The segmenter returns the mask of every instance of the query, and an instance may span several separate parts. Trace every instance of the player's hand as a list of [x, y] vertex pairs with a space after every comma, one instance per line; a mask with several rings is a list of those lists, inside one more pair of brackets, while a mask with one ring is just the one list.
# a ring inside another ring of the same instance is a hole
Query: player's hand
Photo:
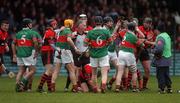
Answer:
[[122, 21], [118, 20], [116, 25], [115, 28], [119, 28], [121, 26], [121, 22]]
[[89, 52], [85, 52], [84, 56], [85, 55], [87, 57], [89, 57], [89, 55], [90, 57]]
[[33, 60], [34, 58], [35, 60], [38, 56], [38, 53], [37, 50], [34, 54]]
[[74, 49], [77, 54], [81, 54], [80, 50], [76, 47]]

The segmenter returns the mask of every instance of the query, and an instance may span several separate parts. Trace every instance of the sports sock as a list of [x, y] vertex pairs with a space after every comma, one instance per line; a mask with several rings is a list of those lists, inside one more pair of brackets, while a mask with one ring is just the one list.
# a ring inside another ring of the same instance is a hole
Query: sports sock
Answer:
[[112, 77], [110, 81], [109, 82], [110, 85], [112, 85], [116, 79], [115, 77]]
[[47, 83], [48, 91], [51, 92], [51, 80], [52, 76], [48, 76], [47, 79]]
[[42, 89], [44, 84], [46, 81], [48, 77], [49, 76], [44, 73], [41, 77], [41, 79], [39, 84], [38, 89]]

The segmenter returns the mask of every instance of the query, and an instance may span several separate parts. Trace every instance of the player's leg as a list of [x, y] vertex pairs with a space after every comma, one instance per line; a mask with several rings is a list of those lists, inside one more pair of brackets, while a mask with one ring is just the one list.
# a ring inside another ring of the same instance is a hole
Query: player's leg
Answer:
[[51, 85], [52, 89], [52, 92], [55, 92], [55, 86], [56, 80], [58, 76], [60, 71], [61, 65], [60, 63], [55, 63], [54, 65], [54, 69], [52, 75], [52, 81], [51, 79], [52, 87]]
[[143, 89], [147, 89], [147, 85], [150, 75], [150, 57], [148, 52], [147, 49], [145, 49], [141, 51], [140, 56], [140, 60], [142, 65], [144, 69], [143, 83]]
[[142, 77], [141, 72], [138, 68], [137, 70], [137, 76], [139, 89], [140, 90], [144, 89], [143, 88], [143, 81]]
[[122, 78], [124, 71], [125, 66], [123, 65], [119, 65], [119, 67], [117, 73], [116, 80], [116, 84], [115, 91], [118, 92], [120, 91], [120, 87], [122, 80]]
[[137, 69], [136, 65], [132, 65], [130, 66], [129, 67], [130, 72], [131, 70], [132, 76], [132, 86], [133, 92], [138, 92], [137, 87]]
[[69, 86], [71, 82], [69, 74], [69, 72], [66, 67], [65, 65], [65, 67], [67, 71], [67, 75], [66, 84], [64, 90], [66, 92], [67, 92], [69, 88]]
[[105, 93], [106, 87], [108, 76], [108, 72], [110, 68], [109, 61], [109, 56], [108, 55], [100, 58], [98, 58], [99, 62], [99, 67], [101, 67], [101, 72], [102, 76], [101, 81], [101, 92], [104, 93]]
[[75, 73], [75, 68], [73, 63], [67, 63], [66, 66], [69, 72], [70, 78], [71, 81], [73, 86], [72, 90], [73, 92], [77, 92], [78, 91], [77, 82], [76, 76]]
[[146, 89], [147, 89], [147, 85], [150, 75], [150, 60], [144, 60], [146, 61], [142, 61], [142, 63], [144, 70], [145, 75], [143, 77], [143, 88]]
[[4, 55], [0, 54], [0, 75], [5, 72], [7, 74], [9, 74], [7, 75], [11, 78], [15, 77], [15, 76], [14, 72], [11, 71], [6, 68], [4, 64], [3, 56]]
[[16, 92], [20, 92], [24, 90], [22, 90], [23, 88], [24, 87], [20, 87], [21, 78], [25, 72], [25, 68], [24, 65], [19, 65], [19, 69], [16, 77], [16, 89], [15, 87]]
[[59, 74], [61, 67], [61, 58], [59, 57], [61, 57], [59, 53], [57, 51], [55, 52], [54, 63], [54, 69], [53, 70], [51, 84], [52, 92], [55, 92], [56, 88], [55, 89], [56, 85], [55, 87], [56, 80]]
[[111, 89], [112, 88], [112, 84], [116, 81], [116, 78], [118, 70], [120, 67], [119, 68], [119, 63], [118, 58], [116, 52], [111, 52], [113, 53], [109, 52], [108, 51], [108, 56], [109, 54], [110, 61], [115, 68], [116, 70], [115, 74], [114, 74], [108, 83], [107, 87], [109, 88], [107, 89]]
[[47, 52], [42, 52], [42, 60], [43, 64], [45, 67], [45, 71], [41, 76], [41, 77], [38, 87], [37, 91], [39, 92], [43, 92], [44, 91], [43, 88], [44, 83], [47, 82], [48, 86], [48, 90], [51, 91], [51, 80], [52, 76], [51, 78], [52, 74], [52, 72], [53, 68], [52, 70], [53, 65], [52, 67], [53, 59], [53, 53], [49, 51], [45, 51]]

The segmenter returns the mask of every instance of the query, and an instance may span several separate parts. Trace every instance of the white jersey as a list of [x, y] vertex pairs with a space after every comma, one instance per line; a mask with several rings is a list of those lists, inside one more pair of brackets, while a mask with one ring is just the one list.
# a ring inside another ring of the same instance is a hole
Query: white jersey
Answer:
[[85, 52], [88, 47], [85, 47], [84, 44], [84, 40], [86, 36], [85, 34], [81, 35], [77, 35], [75, 43], [76, 47], [81, 51], [79, 52]]

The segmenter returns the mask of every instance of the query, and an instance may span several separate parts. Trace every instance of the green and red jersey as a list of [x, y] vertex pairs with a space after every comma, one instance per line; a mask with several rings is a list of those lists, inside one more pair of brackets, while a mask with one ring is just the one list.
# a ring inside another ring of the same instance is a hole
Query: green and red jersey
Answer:
[[56, 32], [52, 29], [50, 28], [46, 30], [43, 38], [43, 45], [42, 43], [41, 51], [50, 51], [54, 50], [53, 47], [52, 48], [50, 44], [54, 44], [56, 39]]
[[94, 30], [89, 31], [86, 37], [84, 42], [86, 43], [84, 44], [89, 44], [90, 48], [89, 50], [90, 54], [91, 57], [94, 58], [98, 58], [108, 55], [108, 45], [112, 40], [110, 33], [107, 29], [97, 28], [92, 29]]
[[36, 31], [32, 29], [33, 34], [35, 35], [39, 44], [43, 43], [42, 42], [42, 38], [40, 34]]
[[[116, 48], [116, 44], [114, 40], [113, 42], [111, 42], [108, 48], [109, 53], [110, 52], [114, 52]], [[114, 28], [109, 28], [111, 29], [108, 29], [110, 33], [111, 37], [114, 30]]]
[[125, 35], [124, 36], [123, 40], [120, 45], [121, 45], [120, 48], [120, 50], [122, 50], [126, 52], [129, 52], [134, 53], [134, 49], [135, 50], [137, 46], [141, 46], [141, 44], [140, 44], [138, 39], [136, 35], [132, 32], [131, 31], [127, 31]]
[[66, 28], [60, 32], [57, 38], [56, 46], [61, 48], [62, 49], [70, 49], [71, 48], [69, 44], [68, 43], [67, 38], [72, 36], [72, 32], [70, 28]]
[[32, 55], [32, 51], [34, 48], [34, 43], [37, 42], [37, 39], [35, 35], [34, 36], [34, 31], [30, 30], [31, 29], [24, 28], [23, 30], [19, 31], [16, 35], [14, 40], [13, 43], [15, 43], [17, 52], [17, 57], [28, 57]]

